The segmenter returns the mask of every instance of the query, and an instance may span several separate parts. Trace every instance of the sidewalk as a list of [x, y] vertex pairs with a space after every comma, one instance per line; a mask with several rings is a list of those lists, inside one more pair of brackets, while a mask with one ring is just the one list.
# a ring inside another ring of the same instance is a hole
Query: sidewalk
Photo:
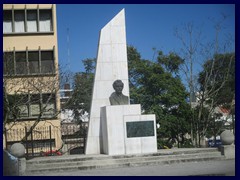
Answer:
[[154, 166], [129, 167], [120, 168], [106, 169], [81, 170], [77, 171], [65, 172], [52, 173], [36, 174], [31, 175], [34, 176], [235, 176], [235, 160], [224, 160], [220, 161], [206, 161], [198, 162], [180, 163], [168, 165]]

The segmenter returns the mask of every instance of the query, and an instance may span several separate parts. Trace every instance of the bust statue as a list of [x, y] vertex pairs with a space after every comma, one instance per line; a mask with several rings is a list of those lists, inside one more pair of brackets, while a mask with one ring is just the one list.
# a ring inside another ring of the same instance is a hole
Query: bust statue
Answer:
[[113, 105], [125, 105], [129, 104], [129, 97], [122, 94], [122, 92], [124, 85], [122, 81], [120, 80], [116, 80], [115, 82], [114, 80], [113, 87], [115, 91], [116, 92], [113, 92], [109, 98], [110, 104]]

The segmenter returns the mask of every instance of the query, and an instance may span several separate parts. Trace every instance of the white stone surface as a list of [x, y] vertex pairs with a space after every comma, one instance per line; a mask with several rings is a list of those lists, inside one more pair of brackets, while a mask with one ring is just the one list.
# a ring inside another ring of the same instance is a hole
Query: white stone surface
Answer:
[[102, 135], [100, 129], [100, 109], [101, 107], [110, 105], [109, 97], [114, 90], [112, 86], [113, 82], [118, 79], [122, 80], [124, 84], [123, 95], [129, 96], [128, 68], [127, 63], [127, 50], [126, 39], [125, 16], [125, 10], [123, 9], [101, 30], [98, 48], [97, 61], [95, 75], [93, 90], [92, 101], [90, 113], [89, 127], [86, 145], [85, 154], [99, 154], [103, 151], [101, 142], [102, 140]]
[[221, 154], [225, 156], [226, 159], [235, 159], [235, 145], [222, 145], [220, 146]]
[[101, 108], [102, 110], [101, 116], [103, 143], [103, 152], [104, 154], [113, 155], [126, 154], [125, 149], [125, 132], [124, 127], [125, 129], [124, 120], [124, 116], [125, 112], [124, 111], [125, 109], [127, 114], [130, 111], [140, 114], [140, 106], [139, 104], [137, 105], [124, 105], [106, 106]]
[[19, 143], [15, 143], [11, 146], [10, 151], [10, 153], [14, 156], [19, 158], [24, 156], [25, 154], [25, 148], [23, 144]]
[[[124, 127], [125, 133], [125, 140], [126, 154], [149, 153], [157, 152], [157, 144], [156, 123], [156, 119], [154, 114], [146, 115], [141, 115], [141, 113], [138, 114], [140, 115], [125, 115], [124, 118], [125, 129]], [[127, 131], [126, 124], [127, 122], [146, 121], [150, 121], [150, 120], [154, 122], [154, 136], [142, 137], [135, 137], [127, 138], [127, 134], [126, 129]]]
[[[106, 106], [101, 108], [101, 123], [103, 142], [103, 154], [114, 155], [129, 154], [148, 153], [157, 152], [157, 148], [156, 129], [155, 115], [141, 115], [141, 110], [140, 103], [136, 105], [128, 105], [110, 106]], [[141, 121], [154, 121], [154, 136], [142, 137], [134, 137], [128, 138], [126, 130], [126, 122], [138, 122]]]
[[141, 148], [142, 152], [140, 153], [146, 153], [157, 152], [157, 140], [156, 123], [156, 118], [154, 114], [151, 114], [147, 115], [141, 115], [141, 121], [146, 121], [153, 120], [154, 122], [154, 137], [150, 136], [152, 137], [142, 137], [141, 140], [141, 146], [142, 146]]
[[229, 145], [233, 144], [235, 138], [233, 132], [230, 131], [230, 130], [226, 130], [224, 131], [220, 134], [220, 138], [223, 145]]
[[19, 176], [24, 176], [26, 171], [26, 158], [19, 158], [18, 161], [18, 170]]

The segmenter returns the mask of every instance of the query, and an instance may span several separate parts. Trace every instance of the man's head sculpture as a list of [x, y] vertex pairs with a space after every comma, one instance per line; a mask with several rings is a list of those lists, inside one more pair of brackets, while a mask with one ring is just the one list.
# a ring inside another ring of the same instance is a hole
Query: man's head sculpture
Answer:
[[120, 80], [116, 80], [115, 82], [114, 80], [113, 87], [114, 89], [117, 94], [121, 94], [124, 87], [124, 85], [122, 81]]
[[115, 91], [116, 92], [113, 92], [109, 98], [111, 106], [112, 105], [124, 105], [129, 104], [129, 97], [122, 94], [123, 86], [124, 88], [124, 84], [121, 80], [117, 80], [113, 82], [113, 87]]

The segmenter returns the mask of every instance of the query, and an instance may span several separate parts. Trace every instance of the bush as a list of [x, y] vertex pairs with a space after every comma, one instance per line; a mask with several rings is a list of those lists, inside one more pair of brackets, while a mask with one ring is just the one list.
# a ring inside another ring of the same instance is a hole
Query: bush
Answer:
[[[170, 139], [158, 139], [157, 141], [158, 145], [158, 149], [169, 149], [173, 147], [177, 147], [177, 143], [176, 140], [172, 139], [168, 140]], [[185, 139], [183, 143], [184, 144], [179, 143], [179, 148], [193, 148], [194, 146], [191, 139]]]
[[193, 148], [194, 146], [191, 139], [186, 139], [183, 144], [180, 144], [180, 147], [183, 148]]
[[172, 148], [173, 144], [171, 141], [166, 140], [162, 139], [158, 139], [157, 142], [158, 149], [168, 149]]

